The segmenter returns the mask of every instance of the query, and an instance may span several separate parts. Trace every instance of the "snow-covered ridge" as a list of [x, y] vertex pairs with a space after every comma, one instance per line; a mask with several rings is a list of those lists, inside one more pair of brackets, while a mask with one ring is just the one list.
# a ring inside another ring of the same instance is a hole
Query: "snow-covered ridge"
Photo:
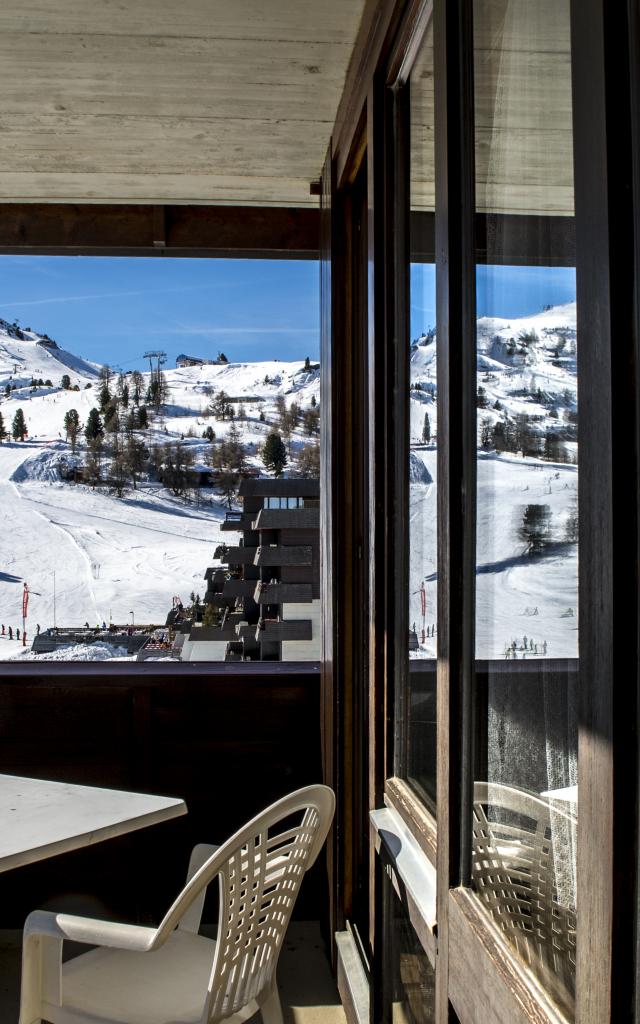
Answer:
[[[129, 623], [133, 610], [136, 622], [163, 623], [175, 594], [188, 603], [190, 592], [205, 593], [205, 568], [215, 563], [214, 550], [231, 537], [219, 530], [226, 512], [224, 500], [216, 489], [205, 488], [188, 500], [175, 496], [156, 479], [144, 478], [118, 498], [107, 486], [92, 488], [76, 471], [86, 460], [84, 429], [90, 410], [99, 406], [100, 367], [69, 352], [48, 337], [0, 319], [0, 407], [5, 429], [10, 432], [17, 409], [21, 409], [27, 424], [27, 438], [22, 442], [7, 440], [0, 444], [0, 502], [4, 524], [0, 536], [0, 620], [7, 628], [4, 638], [0, 634], [0, 660], [22, 654], [22, 645], [8, 640], [8, 628], [20, 626], [23, 581], [30, 585], [29, 644], [38, 623], [43, 630], [54, 624], [54, 606], [58, 625], [78, 626], [106, 621]], [[223, 390], [231, 401], [250, 466], [263, 469], [259, 449], [278, 420], [278, 400], [284, 398], [288, 408], [294, 401], [303, 412], [320, 405], [319, 367], [305, 368], [305, 359], [285, 362], [273, 360], [190, 366], [164, 370], [168, 396], [159, 413], [149, 412], [149, 427], [139, 435], [149, 453], [157, 446], [180, 442], [191, 450], [196, 468], [208, 470], [209, 430], [221, 441], [233, 422], [210, 415], [210, 405]], [[65, 414], [76, 409], [81, 425], [76, 454], [65, 437]], [[301, 423], [291, 434], [292, 459], [299, 448], [310, 441]], [[68, 651], [64, 659], [113, 656], [111, 651]], [[142, 371], [142, 400], [144, 405], [151, 373]], [[110, 386], [115, 391], [117, 372]]]
[[83, 387], [89, 382], [95, 382], [99, 374], [99, 366], [63, 349], [54, 341], [46, 336], [0, 319], [0, 387], [4, 390], [7, 384], [19, 390], [30, 386], [32, 380], [49, 380], [52, 387], [60, 388], [63, 375], [68, 374], [72, 379], [71, 383]]
[[[479, 658], [503, 658], [509, 644], [516, 643], [518, 657], [522, 657], [524, 637], [541, 652], [553, 657], [576, 657], [578, 632], [577, 551], [572, 523], [577, 521], [577, 363], [576, 305], [572, 302], [519, 318], [481, 317], [477, 323], [477, 423], [478, 431], [476, 555], [476, 653]], [[437, 574], [436, 487], [419, 483], [414, 461], [419, 458], [435, 480], [437, 472], [437, 337], [430, 331], [413, 342], [410, 355], [411, 391], [410, 587], [409, 612], [419, 645], [412, 657], [435, 657], [437, 640], [433, 631], [437, 616]], [[523, 514], [528, 507], [541, 508], [548, 521], [548, 538], [543, 550], [531, 557], [522, 535]], [[531, 434], [533, 451], [496, 449], [496, 434], [499, 429]]]

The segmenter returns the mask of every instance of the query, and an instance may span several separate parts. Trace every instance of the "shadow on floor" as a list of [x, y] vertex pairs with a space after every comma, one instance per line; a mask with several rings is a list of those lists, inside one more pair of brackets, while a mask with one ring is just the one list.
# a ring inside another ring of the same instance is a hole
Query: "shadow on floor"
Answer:
[[[317, 922], [294, 922], [289, 927], [280, 959], [278, 975], [279, 987], [284, 1013], [285, 1024], [347, 1024], [327, 958], [326, 951]], [[17, 1024], [18, 1017], [21, 947], [21, 932], [16, 930], [0, 930], [0, 1023], [5, 1024]]]

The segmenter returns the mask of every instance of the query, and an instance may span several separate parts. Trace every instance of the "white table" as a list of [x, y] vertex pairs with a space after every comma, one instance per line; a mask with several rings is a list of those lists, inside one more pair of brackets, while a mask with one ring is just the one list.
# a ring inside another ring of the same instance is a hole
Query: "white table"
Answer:
[[540, 795], [551, 799], [577, 805], [578, 799], [578, 786], [575, 785], [555, 790], [543, 791]]
[[187, 809], [183, 800], [179, 799], [5, 775], [0, 775], [0, 871], [4, 871], [62, 853], [83, 847], [185, 814]]

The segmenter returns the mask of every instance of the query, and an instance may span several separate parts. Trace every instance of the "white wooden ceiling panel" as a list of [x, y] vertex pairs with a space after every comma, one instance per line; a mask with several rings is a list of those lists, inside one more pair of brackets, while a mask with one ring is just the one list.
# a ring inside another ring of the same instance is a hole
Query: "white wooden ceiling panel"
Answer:
[[4, 0], [0, 14], [0, 201], [133, 201], [313, 205], [308, 188], [322, 166], [365, 0], [212, 0], [55, 0]]

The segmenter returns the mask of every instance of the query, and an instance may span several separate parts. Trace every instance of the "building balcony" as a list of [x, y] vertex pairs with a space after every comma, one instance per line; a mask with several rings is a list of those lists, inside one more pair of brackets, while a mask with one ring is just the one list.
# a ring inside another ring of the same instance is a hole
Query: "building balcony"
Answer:
[[225, 518], [220, 525], [220, 531], [233, 531], [237, 532], [250, 529], [252, 521], [255, 517], [255, 513], [247, 513], [240, 511], [231, 511], [226, 513]]
[[291, 565], [312, 566], [312, 547], [307, 545], [303, 546], [261, 545], [255, 549], [254, 564], [258, 566], [287, 566]]
[[234, 546], [228, 548], [225, 556], [229, 565], [244, 565], [257, 564], [255, 561], [257, 547]]
[[253, 520], [251, 528], [255, 530], [278, 529], [302, 529], [306, 530], [319, 529], [320, 521], [320, 515], [319, 508], [311, 508], [303, 507], [294, 509], [262, 509]]
[[253, 595], [255, 588], [255, 580], [235, 579], [225, 581], [222, 592], [224, 598], [235, 598]]
[[255, 602], [261, 605], [274, 604], [281, 604], [285, 602], [311, 602], [313, 598], [313, 588], [311, 583], [275, 583], [259, 581], [253, 595]]
[[274, 620], [266, 619], [260, 621], [255, 629], [255, 641], [272, 641], [276, 642], [289, 641], [312, 641], [312, 622], [308, 620]]

